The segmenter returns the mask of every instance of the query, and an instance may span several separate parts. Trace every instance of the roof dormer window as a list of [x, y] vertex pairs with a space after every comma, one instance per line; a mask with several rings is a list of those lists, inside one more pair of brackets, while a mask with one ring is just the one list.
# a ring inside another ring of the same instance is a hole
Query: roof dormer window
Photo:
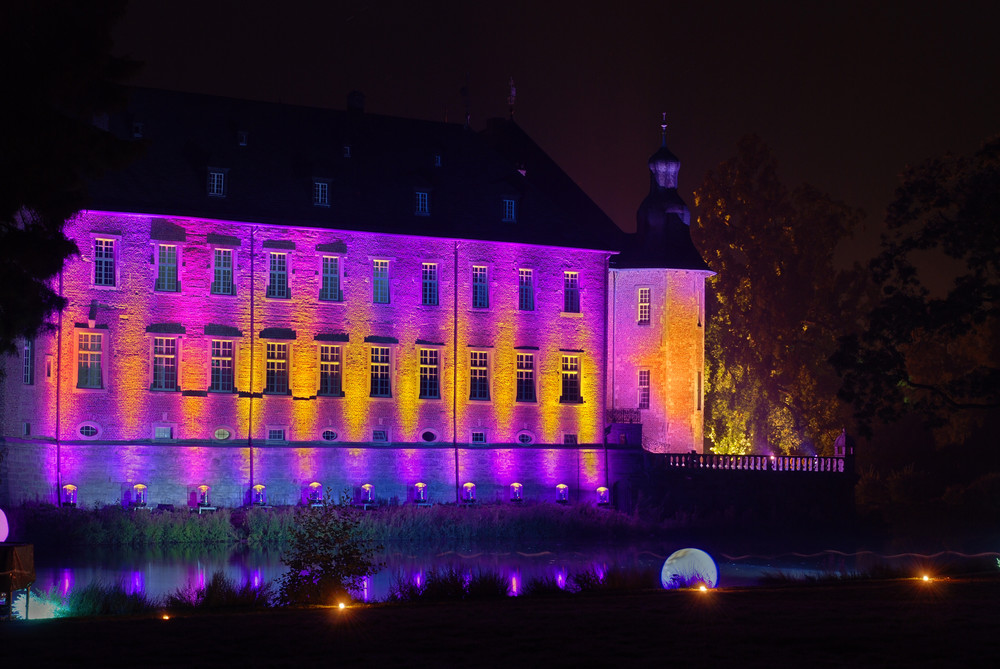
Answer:
[[313, 202], [314, 206], [325, 207], [330, 207], [329, 194], [330, 184], [328, 180], [322, 179], [313, 179]]
[[238, 145], [241, 147], [246, 147], [248, 140], [248, 131], [238, 131], [237, 134]]
[[137, 139], [141, 139], [143, 136], [144, 126], [144, 122], [133, 122], [133, 138]]
[[429, 209], [429, 191], [415, 191], [415, 207], [414, 214], [420, 216], [428, 216], [430, 212]]
[[441, 167], [442, 162], [442, 158], [440, 153], [435, 153], [433, 156], [433, 165], [436, 167]]
[[207, 194], [211, 197], [225, 197], [227, 193], [227, 183], [226, 174], [227, 170], [219, 168], [208, 168]]
[[343, 157], [346, 158], [351, 158], [352, 154], [351, 148], [352, 150], [352, 148], [350, 144], [345, 144], [343, 147]]
[[503, 198], [503, 222], [516, 222], [517, 218], [517, 202], [512, 198]]

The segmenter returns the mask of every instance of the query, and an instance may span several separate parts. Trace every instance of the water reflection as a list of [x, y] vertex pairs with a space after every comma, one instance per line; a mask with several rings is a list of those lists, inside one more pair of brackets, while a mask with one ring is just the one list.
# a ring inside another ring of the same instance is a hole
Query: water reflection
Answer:
[[[682, 545], [654, 543], [645, 545], [619, 546], [596, 545], [543, 547], [520, 550], [507, 547], [431, 547], [406, 544], [386, 547], [377, 557], [383, 568], [363, 581], [355, 597], [364, 603], [386, 599], [398, 583], [412, 584], [418, 590], [426, 586], [429, 574], [459, 573], [467, 586], [476, 574], [493, 573], [503, 580], [510, 596], [520, 596], [533, 581], [552, 583], [565, 590], [575, 576], [585, 572], [602, 581], [612, 569], [650, 573], [649, 587], [659, 587], [659, 571], [666, 557]], [[215, 572], [221, 572], [240, 586], [247, 583], [257, 586], [274, 581], [285, 571], [280, 548], [212, 547], [185, 546], [164, 548], [86, 548], [59, 555], [36, 551], [36, 582], [33, 591], [62, 597], [93, 582], [112, 584], [120, 582], [129, 593], [143, 592], [149, 598], [160, 599], [181, 589], [203, 588]], [[881, 568], [916, 573], [935, 563], [956, 564], [961, 554], [919, 556], [914, 554], [880, 555], [866, 551], [850, 553], [828, 550], [810, 554], [788, 553], [777, 555], [731, 554], [710, 550], [719, 567], [719, 585], [725, 587], [755, 585], [769, 578], [801, 579], [870, 573]]]

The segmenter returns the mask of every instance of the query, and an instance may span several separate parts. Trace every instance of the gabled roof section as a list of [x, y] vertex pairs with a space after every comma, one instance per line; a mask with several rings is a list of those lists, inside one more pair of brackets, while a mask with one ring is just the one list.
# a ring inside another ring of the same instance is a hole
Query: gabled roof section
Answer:
[[[340, 111], [140, 88], [133, 88], [127, 112], [110, 120], [109, 130], [131, 139], [137, 123], [141, 123], [145, 154], [125, 168], [91, 185], [91, 209], [440, 237], [489, 240], [596, 249], [620, 249], [620, 229], [512, 122], [479, 134], [462, 125], [382, 116], [354, 109]], [[208, 195], [209, 170], [224, 172], [225, 196]], [[313, 181], [328, 183], [328, 207], [313, 204]], [[429, 193], [430, 215], [415, 216], [416, 192]], [[503, 199], [517, 200], [517, 221], [503, 221]], [[525, 177], [517, 169], [521, 163], [531, 166]], [[440, 166], [435, 165], [434, 155], [441, 155]]]

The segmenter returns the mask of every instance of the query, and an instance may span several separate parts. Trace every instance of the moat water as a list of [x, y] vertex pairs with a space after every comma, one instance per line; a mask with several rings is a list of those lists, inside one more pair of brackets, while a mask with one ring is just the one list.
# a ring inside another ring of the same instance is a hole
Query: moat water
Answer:
[[[626, 545], [593, 544], [579, 545], [538, 543], [514, 546], [433, 546], [406, 544], [386, 546], [377, 557], [384, 566], [355, 593], [356, 600], [373, 602], [386, 599], [399, 581], [420, 585], [430, 572], [452, 570], [471, 576], [481, 571], [502, 575], [511, 596], [520, 595], [531, 581], [544, 578], [565, 587], [575, 574], [590, 572], [600, 577], [614, 569], [636, 570], [653, 575], [649, 587], [656, 587], [655, 575], [671, 552], [697, 543], [680, 541], [651, 541]], [[158, 600], [183, 588], [200, 588], [219, 571], [238, 584], [275, 582], [285, 570], [279, 547], [176, 546], [164, 548], [85, 547], [57, 553], [35, 552], [36, 577], [29, 617], [45, 617], [45, 594], [61, 596], [94, 582], [109, 584], [122, 583], [128, 592], [139, 592]], [[705, 547], [719, 566], [719, 587], [753, 586], [775, 579], [850, 577], [880, 569], [914, 575], [945, 566], [953, 568], [961, 563], [984, 565], [995, 563], [997, 554], [965, 554], [946, 551], [934, 554], [828, 549], [797, 551], [748, 552], [745, 548], [730, 549]]]

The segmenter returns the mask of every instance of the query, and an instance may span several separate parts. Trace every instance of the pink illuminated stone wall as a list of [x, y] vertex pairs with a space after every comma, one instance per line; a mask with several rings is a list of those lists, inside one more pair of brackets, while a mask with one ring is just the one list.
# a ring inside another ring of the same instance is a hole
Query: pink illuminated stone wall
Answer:
[[[80, 503], [115, 502], [137, 482], [149, 485], [150, 503], [186, 503], [197, 484], [212, 485], [213, 500], [226, 505], [244, 503], [251, 482], [266, 484], [271, 503], [297, 503], [305, 485], [314, 480], [339, 488], [373, 482], [381, 496], [405, 500], [413, 483], [424, 481], [437, 501], [454, 500], [457, 458], [459, 483], [476, 482], [481, 496], [500, 497], [515, 479], [541, 499], [558, 483], [570, 485], [574, 499], [586, 499], [609, 480], [601, 450], [605, 396], [608, 252], [187, 218], [164, 218], [107, 212], [84, 212], [66, 226], [81, 253], [67, 263], [60, 281], [69, 302], [54, 332], [35, 340], [33, 384], [19, 384], [21, 360], [11, 358], [4, 416], [11, 455], [6, 465], [10, 499], [54, 499], [60, 484], [78, 485]], [[235, 389], [224, 392], [211, 391], [212, 340], [233, 342]], [[320, 396], [320, 346], [340, 346], [343, 396]], [[288, 392], [265, 393], [268, 343], [288, 346]], [[154, 389], [155, 339], [175, 344], [177, 384], [166, 390]], [[372, 346], [389, 348], [391, 397], [370, 397]], [[214, 250], [232, 250], [235, 295], [212, 294]], [[80, 360], [96, 352], [81, 349], [81, 339], [100, 342], [100, 388], [80, 388]], [[421, 349], [438, 353], [439, 398], [420, 398]], [[96, 240], [114, 242], [114, 286], [95, 285]], [[320, 300], [323, 256], [339, 259], [342, 301]], [[533, 356], [535, 401], [516, 401], [517, 354]], [[155, 290], [162, 247], [175, 247], [179, 290]], [[269, 255], [285, 254], [289, 298], [268, 297]], [[489, 399], [471, 399], [471, 353], [485, 354]], [[438, 305], [422, 306], [422, 264], [437, 265]], [[562, 401], [564, 358], [573, 358], [581, 401]], [[374, 261], [388, 262], [388, 304], [374, 301]], [[519, 310], [519, 269], [532, 271], [533, 310]], [[473, 305], [473, 267], [485, 268], [488, 306]], [[566, 272], [577, 273], [580, 311], [565, 311]]]
[[[703, 442], [704, 297], [706, 271], [659, 269], [613, 269], [609, 281], [609, 407], [635, 409], [640, 406], [640, 371], [648, 372], [649, 382], [649, 407], [641, 410], [643, 447], [653, 453], [701, 451]], [[641, 289], [649, 290], [649, 322], [640, 322], [639, 297]]]

